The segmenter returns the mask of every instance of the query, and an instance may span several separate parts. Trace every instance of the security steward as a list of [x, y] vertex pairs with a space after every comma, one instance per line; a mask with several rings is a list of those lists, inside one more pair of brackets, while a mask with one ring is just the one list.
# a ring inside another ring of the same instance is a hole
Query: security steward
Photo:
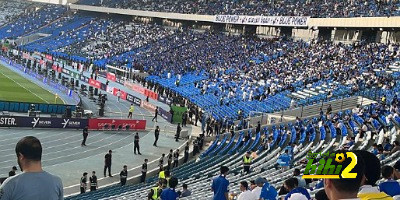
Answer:
[[250, 168], [252, 160], [251, 154], [252, 153], [248, 151], [243, 157], [243, 170], [247, 175], [250, 172]]
[[82, 140], [81, 146], [86, 146], [86, 142], [88, 135], [88, 126], [86, 126], [83, 130], [83, 142]]
[[161, 180], [167, 178], [165, 176], [165, 172], [163, 167], [161, 165], [159, 175], [159, 180]]
[[153, 187], [148, 194], [148, 200], [159, 200], [161, 195], [162, 190], [161, 186], [161, 182], [159, 181], [156, 186]]
[[124, 164], [123, 169], [120, 173], [120, 180], [121, 186], [124, 186], [126, 184], [128, 173], [126, 164], [125, 166]]
[[159, 126], [156, 126], [155, 133], [154, 131], [155, 140], [153, 144], [153, 146], [157, 147], [157, 142], [159, 138], [160, 130]]
[[147, 165], [148, 159], [145, 159], [143, 164], [142, 165], [141, 171], [142, 173], [141, 178], [141, 182], [144, 183], [146, 178], [147, 169]]
[[167, 169], [170, 170], [172, 166], [173, 155], [173, 151], [171, 148], [170, 151], [167, 157], [169, 159], [167, 160], [168, 164]]
[[128, 118], [132, 119], [132, 115], [134, 111], [134, 106], [135, 105], [131, 104], [129, 109]]
[[87, 174], [89, 173], [85, 172], [84, 171], [83, 175], [80, 180], [80, 193], [82, 194], [86, 192], [87, 184]]
[[138, 132], [137, 132], [134, 137], [134, 154], [136, 154], [136, 149], [138, 153], [140, 155], [141, 155], [140, 151], [139, 142], [140, 137], [139, 136]]
[[95, 176], [95, 171], [92, 171], [92, 176], [89, 178], [90, 182], [90, 191], [96, 191], [98, 187], [97, 178], [96, 174]]

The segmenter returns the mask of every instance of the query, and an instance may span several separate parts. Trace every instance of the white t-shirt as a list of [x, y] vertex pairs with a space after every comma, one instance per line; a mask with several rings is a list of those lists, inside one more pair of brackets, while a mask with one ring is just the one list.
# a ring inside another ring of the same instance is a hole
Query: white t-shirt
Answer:
[[254, 194], [257, 199], [259, 199], [261, 194], [262, 187], [257, 186], [257, 187], [252, 190], [253, 195]]
[[257, 198], [251, 191], [247, 190], [243, 192], [239, 195], [237, 200], [257, 200]]
[[290, 197], [290, 198], [287, 199], [289, 200], [308, 200], [308, 198], [304, 195], [300, 193], [293, 193]]

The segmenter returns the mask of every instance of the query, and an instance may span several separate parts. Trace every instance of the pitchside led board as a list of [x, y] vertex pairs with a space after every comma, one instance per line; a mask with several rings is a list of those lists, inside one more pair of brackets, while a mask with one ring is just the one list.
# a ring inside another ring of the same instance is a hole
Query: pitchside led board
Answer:
[[[309, 152], [307, 155], [308, 162], [306, 168], [302, 177], [304, 179], [322, 179], [324, 178], [329, 179], [352, 178], [356, 178], [357, 174], [350, 171], [356, 166], [357, 162], [357, 156], [352, 152], [330, 153], [329, 152], [325, 153], [315, 153]], [[351, 162], [347, 161], [346, 163], [350, 163], [343, 167], [342, 163], [349, 158]], [[320, 159], [317, 163], [313, 161], [319, 157]], [[335, 163], [332, 163], [334, 159]]]

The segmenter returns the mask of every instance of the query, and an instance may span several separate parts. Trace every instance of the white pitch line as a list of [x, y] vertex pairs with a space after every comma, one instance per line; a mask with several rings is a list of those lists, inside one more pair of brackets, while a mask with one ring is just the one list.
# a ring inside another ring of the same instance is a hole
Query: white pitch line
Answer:
[[[78, 148], [83, 148], [80, 146], [76, 146], [76, 147], [69, 149], [64, 149], [60, 151], [50, 152], [51, 153], [42, 154], [42, 157], [46, 155], [50, 155], [56, 153], [67, 151]], [[47, 160], [42, 160], [42, 162], [45, 161], [54, 160], [60, 158], [71, 156], [72, 155], [76, 155], [74, 154], [69, 154], [71, 155], [63, 156]], [[87, 144], [94, 144], [92, 143], [103, 141], [105, 139], [107, 139], [114, 136], [115, 135], [111, 135], [111, 136], [106, 137], [100, 140], [90, 143]], [[0, 163], [3, 163], [12, 161], [14, 160], [10, 160], [6, 161], [1, 161]], [[67, 142], [69, 143], [63, 143], [63, 145], [72, 144], [72, 142]], [[5, 155], [8, 156], [10, 155]]]
[[[76, 134], [71, 134], [71, 136], [66, 137], [62, 137], [56, 140], [47, 141], [45, 142], [41, 142], [42, 146], [47, 150], [52, 148], [61, 146], [65, 145], [65, 143], [61, 143], [60, 145], [49, 146], [43, 145], [45, 144], [49, 144], [57, 141], [64, 140], [69, 138], [78, 137], [82, 137], [82, 135]], [[14, 149], [12, 148], [13, 149], [0, 150], [0, 152], [8, 150], [9, 151]], [[81, 139], [79, 140], [74, 140], [74, 142], [77, 142], [83, 140]], [[43, 141], [43, 138], [40, 138], [40, 141]], [[45, 137], [47, 138], [51, 137], [50, 135], [49, 137]], [[95, 137], [93, 136], [91, 137], [89, 138], [91, 138]], [[57, 135], [61, 135], [62, 134], [57, 134]], [[56, 136], [56, 135], [52, 135], [55, 136]], [[65, 133], [64, 131], [63, 133]], [[70, 140], [69, 142], [71, 142]]]
[[[50, 104], [49, 102], [41, 97], [34, 93], [30, 90], [26, 88], [26, 87], [22, 85], [18, 82], [6, 75], [2, 72], [0, 71], [1, 74], [6, 77], [10, 80], [17, 84], [18, 85], [31, 93], [42, 100], [49, 104]], [[30, 81], [33, 85], [34, 84], [33, 82], [27, 79], [26, 80]], [[8, 70], [13, 71], [11, 70], [7, 68]], [[22, 78], [26, 79], [24, 77]]]
[[[48, 141], [49, 142], [43, 142], [44, 140], [42, 139], [49, 138], [50, 138], [54, 136], [58, 136], [63, 134], [67, 132], [65, 131], [63, 132], [62, 132], [58, 134], [54, 135], [50, 135], [47, 137], [43, 137], [39, 138], [41, 142], [42, 146], [45, 146], [42, 144], [46, 144], [61, 140], [62, 140], [69, 138], [74, 137], [77, 135], [73, 135], [68, 137], [61, 137], [60, 139]], [[0, 152], [1, 152], [9, 150], [14, 150], [14, 148], [10, 149], [1, 149]], [[11, 145], [17, 145], [15, 144], [8, 144]], [[33, 135], [36, 137], [37, 134]], [[13, 138], [13, 139], [17, 139], [18, 138]], [[17, 137], [19, 138], [21, 137]], [[7, 145], [6, 143], [5, 145]]]

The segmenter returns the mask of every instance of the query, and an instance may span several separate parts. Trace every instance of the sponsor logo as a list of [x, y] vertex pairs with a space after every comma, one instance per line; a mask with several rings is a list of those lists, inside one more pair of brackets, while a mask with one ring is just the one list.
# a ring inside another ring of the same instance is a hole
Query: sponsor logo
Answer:
[[137, 98], [134, 98], [134, 103], [138, 105], [142, 104], [141, 103], [141, 99]]
[[0, 125], [15, 126], [17, 126], [16, 121], [16, 119], [12, 117], [0, 117]]
[[134, 97], [133, 96], [128, 94], [127, 97], [127, 99], [125, 100], [132, 102], [134, 101]]
[[45, 120], [47, 121], [41, 121], [40, 118], [33, 118], [33, 121], [30, 123], [34, 124], [31, 126], [34, 128], [38, 126], [41, 127], [51, 126], [51, 121]]
[[[356, 178], [358, 173], [350, 173], [352, 169], [356, 166], [357, 162], [357, 156], [353, 152], [337, 153], [329, 153], [329, 151], [326, 153], [315, 153], [309, 152], [307, 155], [308, 162], [306, 168], [302, 177], [303, 179], [322, 178], [334, 179], [347, 178]], [[342, 166], [342, 162], [347, 159], [351, 159], [351, 162], [346, 166]], [[321, 158], [317, 164], [313, 164], [314, 160], [319, 156]], [[331, 164], [334, 159], [337, 164]], [[341, 168], [346, 167], [343, 169]]]
[[70, 119], [63, 119], [64, 122], [62, 124], [64, 129], [65, 127], [66, 129], [66, 125], [67, 126]]
[[64, 123], [62, 123], [64, 129], [65, 127], [66, 129], [66, 125], [64, 125], [65, 122], [68, 126], [69, 127], [80, 127], [81, 124], [80, 121], [73, 121], [69, 119], [64, 119]]

